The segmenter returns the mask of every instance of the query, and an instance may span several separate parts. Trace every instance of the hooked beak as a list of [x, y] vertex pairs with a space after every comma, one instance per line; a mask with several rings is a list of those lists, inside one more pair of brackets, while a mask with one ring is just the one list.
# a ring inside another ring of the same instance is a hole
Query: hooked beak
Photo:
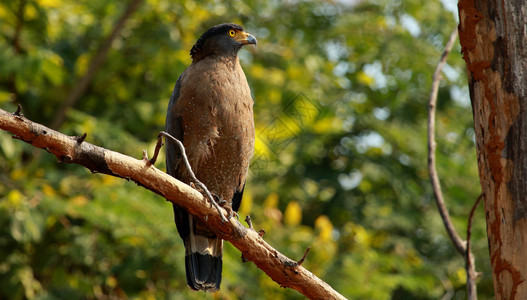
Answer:
[[236, 39], [244, 45], [253, 44], [256, 46], [257, 45], [257, 41], [255, 37], [249, 33], [244, 32], [239, 36], [241, 37], [238, 39]]

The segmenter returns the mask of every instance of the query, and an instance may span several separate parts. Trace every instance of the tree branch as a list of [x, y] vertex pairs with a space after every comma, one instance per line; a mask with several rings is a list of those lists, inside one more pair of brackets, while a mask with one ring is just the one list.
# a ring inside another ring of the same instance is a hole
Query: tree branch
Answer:
[[[468, 299], [476, 299], [477, 291], [476, 281], [479, 274], [476, 272], [475, 265], [475, 259], [473, 254], [471, 251], [470, 243], [472, 230], [472, 223], [474, 215], [476, 209], [483, 197], [483, 194], [480, 194], [473, 206], [470, 212], [468, 221], [467, 230], [467, 235], [465, 257], [465, 264], [467, 279], [467, 290], [469, 295]], [[471, 298], [470, 295], [475, 295]]]
[[[230, 218], [227, 222], [223, 222], [218, 212], [202, 194], [189, 186], [156, 168], [146, 160], [140, 160], [84, 142], [84, 138], [68, 136], [27, 119], [20, 114], [12, 114], [0, 109], [0, 128], [13, 134], [15, 138], [19, 139], [53, 154], [62, 162], [79, 164], [89, 169], [94, 173], [102, 173], [130, 180], [170, 201], [179, 205], [208, 225], [218, 236], [229, 242], [241, 251], [244, 258], [253, 262], [270, 277], [281, 286], [295, 289], [307, 297], [313, 299], [346, 299], [323, 281], [293, 260], [285, 256], [264, 241], [262, 237], [255, 231], [244, 226], [235, 218]], [[221, 207], [222, 214], [227, 212]]]
[[477, 299], [477, 292], [476, 285], [477, 273], [475, 269], [474, 257], [470, 250], [468, 243], [472, 221], [473, 212], [480, 199], [479, 197], [469, 216], [469, 220], [467, 241], [464, 241], [459, 235], [454, 227], [452, 222], [444, 200], [436, 168], [436, 158], [435, 154], [436, 150], [435, 133], [435, 117], [438, 92], [442, 69], [458, 35], [457, 26], [452, 32], [446, 45], [443, 53], [434, 73], [431, 92], [429, 100], [428, 121], [428, 167], [430, 180], [433, 190], [436, 203], [444, 225], [450, 238], [456, 249], [465, 259], [465, 269], [467, 277], [467, 298], [471, 300]]
[[125, 23], [138, 8], [142, 2], [142, 0], [132, 0], [128, 5], [124, 13], [118, 21], [110, 34], [100, 46], [90, 62], [88, 70], [73, 88], [64, 102], [55, 115], [51, 124], [50, 127], [56, 129], [60, 128], [60, 127], [65, 120], [67, 112], [71, 107], [75, 106], [79, 99], [92, 82], [94, 76], [103, 63], [112, 44], [115, 39], [124, 27]]
[[457, 37], [457, 28], [455, 28], [451, 35], [435, 71], [433, 78], [432, 89], [429, 100], [428, 127], [428, 164], [429, 174], [436, 202], [445, 227], [450, 238], [456, 249], [460, 254], [464, 255], [466, 247], [464, 242], [454, 228], [444, 201], [436, 168], [436, 158], [435, 154], [436, 150], [435, 133], [435, 117], [437, 98], [442, 69]]

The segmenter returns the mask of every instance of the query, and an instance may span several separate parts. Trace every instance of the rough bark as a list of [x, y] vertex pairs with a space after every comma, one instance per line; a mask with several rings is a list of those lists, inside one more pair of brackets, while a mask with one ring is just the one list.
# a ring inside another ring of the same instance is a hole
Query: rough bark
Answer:
[[[19, 139], [53, 154], [62, 162], [80, 164], [95, 173], [102, 173], [134, 181], [139, 185], [150, 190], [166, 199], [183, 207], [209, 225], [210, 229], [223, 239], [228, 241], [241, 251], [244, 259], [253, 262], [270, 277], [281, 286], [295, 289], [310, 299], [346, 299], [333, 289], [329, 285], [301, 266], [301, 261], [297, 262], [288, 258], [269, 245], [255, 230], [246, 228], [235, 218], [230, 218], [227, 222], [223, 222], [219, 213], [201, 193], [156, 168], [146, 159], [140, 160], [84, 142], [85, 136], [79, 137], [71, 137], [31, 121], [17, 113], [12, 114], [0, 109], [0, 128], [13, 134], [15, 138]], [[226, 211], [222, 208], [222, 214], [227, 215]]]
[[468, 69], [469, 85], [474, 117], [480, 179], [485, 202], [485, 206], [490, 256], [492, 266], [495, 295], [497, 299], [525, 299], [527, 295], [527, 256], [525, 251], [527, 244], [527, 161], [527, 2], [523, 0], [495, 1], [460, 0], [458, 5], [460, 19], [459, 32], [463, 55]]

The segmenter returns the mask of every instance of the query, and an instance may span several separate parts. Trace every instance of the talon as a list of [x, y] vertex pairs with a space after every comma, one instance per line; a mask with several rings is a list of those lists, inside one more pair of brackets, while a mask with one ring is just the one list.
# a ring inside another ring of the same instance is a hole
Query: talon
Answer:
[[229, 212], [228, 210], [228, 215], [227, 219], [230, 220], [233, 216], [237, 218], [236, 219], [240, 220], [239, 219], [239, 215], [237, 214], [238, 213], [232, 210], [230, 210]]
[[221, 206], [223, 207], [226, 203], [227, 205], [227, 201], [220, 198], [218, 198], [220, 197], [214, 194], [212, 194], [213, 197], [216, 202], [217, 203]]
[[[190, 182], [189, 184], [191, 187], [192, 188], [196, 190], [205, 196], [206, 196], [206, 194], [202, 187], [198, 184], [193, 182]], [[211, 199], [207, 200], [210, 201], [210, 200]]]

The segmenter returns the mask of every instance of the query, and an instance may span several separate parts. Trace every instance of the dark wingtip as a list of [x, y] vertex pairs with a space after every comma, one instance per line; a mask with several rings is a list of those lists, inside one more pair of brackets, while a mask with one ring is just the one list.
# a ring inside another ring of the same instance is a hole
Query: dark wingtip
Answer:
[[191, 289], [199, 291], [199, 290], [212, 293], [218, 291], [221, 283], [222, 265], [222, 258], [213, 256], [208, 254], [205, 255], [197, 253], [193, 253], [185, 256], [187, 284]]

